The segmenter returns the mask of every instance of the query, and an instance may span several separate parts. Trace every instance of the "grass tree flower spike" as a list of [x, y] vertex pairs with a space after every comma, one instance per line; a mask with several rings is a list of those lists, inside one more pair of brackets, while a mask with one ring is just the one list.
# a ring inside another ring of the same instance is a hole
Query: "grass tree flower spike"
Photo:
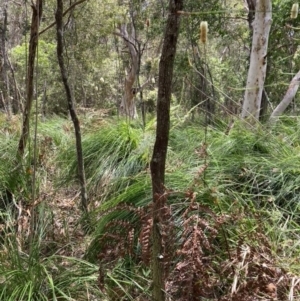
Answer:
[[294, 3], [291, 10], [291, 19], [296, 19], [298, 15], [299, 5], [298, 3]]
[[206, 21], [202, 21], [200, 24], [200, 42], [204, 44], [206, 44], [207, 40], [208, 26], [208, 22]]

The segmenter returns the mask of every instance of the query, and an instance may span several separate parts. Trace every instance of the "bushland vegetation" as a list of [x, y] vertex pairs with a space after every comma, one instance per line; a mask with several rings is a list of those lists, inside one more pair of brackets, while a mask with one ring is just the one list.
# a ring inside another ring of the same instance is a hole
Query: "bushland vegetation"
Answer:
[[122, 3], [113, 1], [50, 1], [35, 0], [30, 4], [25, 1], [4, 1], [0, 5], [0, 53], [1, 57], [0, 100], [0, 300], [108, 300], [170, 301], [175, 300], [246, 300], [300, 300], [300, 214], [299, 210], [300, 176], [300, 143], [297, 90], [299, 85], [298, 42], [299, 38], [298, 5], [290, 1], [262, 0], [241, 2], [213, 1], [202, 3], [176, 1]]

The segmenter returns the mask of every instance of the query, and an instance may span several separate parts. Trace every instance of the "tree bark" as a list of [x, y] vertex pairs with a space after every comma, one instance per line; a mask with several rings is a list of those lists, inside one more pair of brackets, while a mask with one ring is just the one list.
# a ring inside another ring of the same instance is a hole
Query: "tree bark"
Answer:
[[133, 24], [132, 25], [130, 36], [127, 29], [128, 24], [123, 24], [119, 26], [119, 32], [114, 33], [121, 37], [124, 41], [129, 51], [130, 56], [131, 60], [131, 65], [130, 69], [125, 78], [124, 83], [124, 94], [122, 100], [121, 99], [120, 112], [121, 114], [133, 119], [137, 118], [137, 113], [136, 106], [134, 100], [137, 94], [137, 89], [134, 89], [134, 84], [139, 71], [140, 55], [138, 48], [136, 34]]
[[271, 26], [272, 8], [271, 0], [257, 0], [256, 6], [255, 17], [253, 24], [253, 32], [252, 45], [249, 68], [242, 112], [242, 118], [249, 118], [249, 122], [252, 123], [257, 121], [259, 117], [260, 108], [266, 73], [267, 61], [267, 53], [269, 34]]
[[247, 21], [248, 19], [248, 24], [251, 34], [253, 31], [253, 23], [255, 14], [256, 0], [245, 0], [245, 1], [247, 4], [248, 16]]
[[165, 168], [169, 135], [170, 121], [170, 113], [171, 91], [173, 74], [174, 62], [179, 31], [180, 21], [180, 16], [177, 12], [183, 10], [183, 0], [170, 0], [169, 5], [169, 14], [164, 35], [164, 41], [159, 66], [158, 92], [157, 103], [157, 121], [156, 138], [154, 146], [152, 158], [150, 163], [152, 183], [153, 203], [153, 218], [152, 241], [152, 266], [153, 288], [153, 296], [152, 300], [161, 301], [165, 301], [165, 285], [163, 259], [162, 241], [159, 226], [162, 217], [162, 210], [167, 200], [165, 188]]
[[32, 16], [30, 36], [29, 47], [29, 51], [27, 72], [26, 95], [26, 101], [24, 111], [22, 130], [21, 136], [19, 141], [18, 150], [18, 155], [21, 159], [23, 157], [26, 146], [28, 140], [30, 127], [30, 116], [33, 98], [34, 86], [34, 72], [36, 52], [37, 47], [38, 43], [38, 37], [39, 25], [42, 14], [43, 6], [43, 0], [36, 0], [35, 5], [32, 1]]
[[10, 88], [9, 88], [8, 67], [8, 60], [6, 46], [7, 24], [8, 24], [7, 17], [7, 0], [3, 3], [3, 5], [2, 9], [3, 13], [1, 19], [0, 31], [1, 33], [1, 47], [0, 45], [1, 53], [1, 76], [2, 82], [1, 87], [3, 98], [3, 104], [4, 102], [9, 118], [11, 114], [11, 102], [9, 92]]
[[[245, 1], [245, 5], [248, 12], [248, 22], [250, 37], [253, 37], [253, 23], [255, 15], [256, 0], [243, 0]], [[267, 96], [265, 89], [264, 89], [262, 94], [260, 110], [259, 115], [259, 121], [263, 121], [267, 112], [268, 107]], [[247, 60], [248, 66], [247, 66], [249, 69], [250, 61], [250, 55], [251, 53], [249, 51], [249, 55]], [[252, 47], [252, 38], [249, 42], [249, 48], [251, 51]], [[266, 75], [267, 77], [268, 70], [269, 65], [266, 71]]]
[[63, 0], [57, 0], [57, 9], [55, 17], [56, 21], [57, 31], [57, 57], [61, 72], [62, 80], [65, 88], [68, 106], [68, 107], [74, 126], [76, 142], [76, 146], [78, 166], [78, 178], [80, 183], [81, 189], [81, 202], [82, 208], [86, 213], [88, 210], [88, 200], [86, 188], [86, 183], [84, 165], [82, 146], [81, 135], [80, 123], [75, 109], [75, 102], [74, 97], [69, 84], [68, 79], [67, 71], [65, 66], [63, 54]]
[[279, 116], [283, 114], [283, 113], [294, 98], [298, 90], [300, 83], [300, 71], [298, 71], [298, 73], [294, 76], [284, 97], [277, 107], [275, 108], [270, 117], [271, 122], [272, 121], [275, 121]]

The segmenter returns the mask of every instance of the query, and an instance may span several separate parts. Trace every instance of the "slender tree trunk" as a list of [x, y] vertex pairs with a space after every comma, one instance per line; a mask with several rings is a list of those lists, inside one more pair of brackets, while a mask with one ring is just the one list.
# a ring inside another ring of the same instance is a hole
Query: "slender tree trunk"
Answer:
[[1, 37], [1, 47], [0, 45], [1, 53], [1, 74], [2, 84], [1, 84], [3, 99], [3, 103], [5, 103], [6, 110], [8, 114], [9, 118], [11, 114], [11, 102], [9, 93], [10, 87], [9, 88], [8, 67], [8, 60], [6, 46], [7, 24], [8, 24], [7, 17], [7, 0], [3, 3], [3, 9], [2, 7], [3, 14], [0, 27]]
[[153, 153], [150, 165], [152, 182], [153, 204], [153, 218], [152, 241], [152, 266], [153, 288], [153, 296], [152, 300], [157, 301], [165, 301], [165, 286], [163, 258], [162, 241], [159, 225], [162, 218], [162, 209], [166, 203], [165, 178], [165, 168], [169, 135], [170, 119], [170, 110], [171, 92], [173, 73], [173, 69], [177, 43], [179, 32], [180, 18], [177, 12], [183, 10], [183, 0], [170, 0], [169, 5], [169, 13], [164, 36], [164, 42], [159, 67], [158, 91], [157, 106], [157, 121], [156, 138], [154, 146]]
[[137, 112], [135, 102], [135, 98], [137, 93], [137, 89], [134, 89], [134, 84], [139, 71], [140, 56], [136, 34], [136, 32], [133, 24], [131, 24], [131, 32], [129, 35], [127, 28], [128, 24], [123, 24], [119, 26], [118, 30], [115, 34], [121, 37], [124, 41], [129, 51], [130, 56], [131, 60], [131, 64], [129, 72], [126, 74], [124, 82], [124, 92], [120, 107], [120, 113], [133, 119], [137, 117]]
[[277, 107], [275, 108], [270, 117], [271, 122], [272, 121], [275, 121], [286, 109], [290, 103], [291, 103], [295, 96], [298, 90], [300, 83], [300, 71], [298, 71], [298, 72], [293, 78], [286, 93], [284, 97]]
[[26, 95], [26, 101], [24, 111], [22, 130], [21, 136], [19, 141], [18, 150], [18, 156], [22, 158], [24, 154], [29, 135], [30, 125], [30, 116], [33, 98], [34, 86], [34, 71], [36, 52], [37, 47], [38, 43], [38, 37], [39, 25], [42, 14], [43, 6], [43, 0], [36, 0], [36, 3], [31, 5], [32, 9], [32, 16], [30, 36], [29, 47], [29, 51], [27, 72]]
[[86, 187], [86, 181], [85, 176], [83, 155], [81, 137], [80, 123], [76, 113], [75, 106], [75, 101], [68, 81], [68, 77], [67, 72], [64, 61], [63, 52], [63, 0], [57, 0], [57, 9], [55, 17], [56, 21], [57, 31], [57, 56], [61, 72], [62, 80], [65, 88], [68, 106], [68, 107], [74, 126], [76, 142], [76, 146], [78, 166], [78, 176], [81, 188], [81, 202], [82, 208], [86, 213], [88, 210], [88, 201]]
[[18, 87], [15, 76], [14, 70], [10, 61], [8, 57], [7, 58], [8, 66], [9, 66], [11, 74], [11, 78], [12, 78], [14, 94], [12, 104], [12, 111], [15, 115], [16, 114], [20, 112], [23, 112], [23, 105], [21, 101], [21, 94]]
[[42, 120], [45, 121], [47, 113], [47, 82], [45, 79], [43, 92], [42, 105], [41, 113], [42, 117]]
[[[141, 92], [146, 85], [150, 82], [149, 78], [141, 85], [138, 80], [139, 80], [139, 76], [141, 60], [142, 53], [141, 46], [137, 38], [134, 22], [131, 22], [131, 26], [130, 35], [127, 28], [130, 24], [123, 24], [119, 26], [118, 30], [115, 34], [123, 39], [129, 51], [130, 56], [131, 60], [131, 65], [129, 70], [125, 77], [124, 82], [124, 90], [123, 95], [120, 106], [120, 113], [132, 119], [138, 118], [137, 111], [135, 102], [135, 98], [139, 92]], [[137, 81], [137, 87], [134, 86]]]
[[262, 95], [261, 104], [259, 115], [259, 121], [262, 122], [266, 121], [267, 120], [268, 104], [268, 97], [266, 91], [266, 89], [263, 89]]
[[269, 34], [271, 26], [272, 8], [271, 0], [257, 0], [256, 6], [255, 17], [253, 24], [253, 32], [252, 45], [248, 75], [242, 111], [242, 118], [249, 118], [249, 122], [252, 123], [258, 120], [260, 111], [262, 94], [264, 87], [264, 83], [266, 74], [267, 60], [267, 53]]

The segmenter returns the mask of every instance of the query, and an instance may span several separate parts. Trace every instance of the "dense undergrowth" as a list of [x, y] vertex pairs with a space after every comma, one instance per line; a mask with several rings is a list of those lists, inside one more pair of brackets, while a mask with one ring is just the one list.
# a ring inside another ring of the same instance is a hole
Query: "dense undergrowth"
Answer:
[[[76, 178], [76, 157], [72, 126], [68, 120], [52, 118], [38, 124], [38, 152], [34, 162], [34, 144], [32, 139], [22, 166], [18, 166], [15, 155], [19, 134], [18, 130], [19, 122], [1, 119], [0, 142], [0, 187], [1, 199], [0, 300], [150, 300], [151, 280], [150, 266], [152, 213], [151, 208], [151, 186], [149, 166], [154, 138], [154, 121], [150, 122], [144, 130], [138, 122], [130, 123], [120, 120], [104, 120], [93, 122], [97, 118], [86, 116], [83, 120], [83, 146], [93, 229], [91, 233], [83, 235], [79, 238], [75, 235], [80, 227], [80, 213], [76, 213], [72, 227], [56, 212], [57, 203], [64, 203], [68, 195], [72, 193], [72, 200], [78, 198]], [[299, 201], [300, 167], [299, 160], [300, 134], [297, 130], [300, 122], [299, 118], [284, 118], [274, 126], [262, 125], [252, 129], [237, 121], [229, 131], [226, 123], [204, 128], [201, 124], [174, 121], [170, 134], [166, 179], [166, 189], [167, 201], [162, 212], [161, 230], [167, 295], [169, 300], [299, 300], [299, 241], [300, 230]], [[70, 251], [70, 247], [75, 248], [83, 248], [81, 257]], [[33, 188], [33, 170], [36, 165], [35, 184]], [[66, 206], [70, 216], [73, 209]]]

